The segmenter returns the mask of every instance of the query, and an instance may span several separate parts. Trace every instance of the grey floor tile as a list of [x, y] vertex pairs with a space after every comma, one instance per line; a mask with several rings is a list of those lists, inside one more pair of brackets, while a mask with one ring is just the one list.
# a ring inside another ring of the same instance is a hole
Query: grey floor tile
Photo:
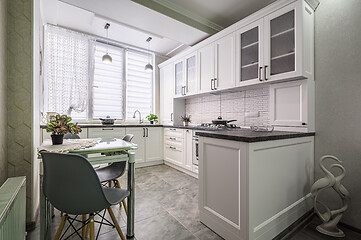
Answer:
[[166, 213], [135, 223], [135, 235], [138, 240], [169, 240], [173, 239], [182, 240], [196, 240], [197, 238], [182, 225], [173, 217], [167, 213]]
[[211, 230], [208, 228], [206, 227], [201, 230], [193, 234], [200, 240], [221, 240], [224, 239]]
[[169, 214], [173, 216], [175, 218], [192, 233], [198, 232], [199, 231], [206, 227], [206, 226], [201, 223], [199, 217], [199, 212], [197, 207], [188, 207], [186, 208], [179, 208], [168, 210]]

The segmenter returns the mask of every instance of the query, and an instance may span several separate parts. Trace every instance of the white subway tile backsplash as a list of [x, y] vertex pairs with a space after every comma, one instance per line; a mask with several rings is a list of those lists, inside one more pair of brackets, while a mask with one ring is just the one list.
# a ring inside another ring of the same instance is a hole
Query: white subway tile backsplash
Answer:
[[[270, 121], [269, 116], [269, 86], [267, 85], [256, 89], [251, 89], [238, 92], [229, 93], [225, 93], [218, 95], [211, 95], [211, 94], [195, 98], [187, 99], [186, 102], [186, 113], [191, 115], [192, 124], [208, 123], [215, 119], [220, 115], [227, 120], [237, 119], [238, 120], [234, 123], [241, 126], [260, 125], [269, 125]], [[259, 110], [260, 114], [260, 117], [250, 118], [245, 118], [245, 112], [254, 112]]]

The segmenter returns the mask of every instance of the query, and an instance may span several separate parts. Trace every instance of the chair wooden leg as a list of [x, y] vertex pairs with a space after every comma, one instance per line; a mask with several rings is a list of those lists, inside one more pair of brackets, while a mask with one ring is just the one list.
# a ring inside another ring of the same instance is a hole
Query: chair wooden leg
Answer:
[[68, 217], [68, 215], [64, 215], [66, 216], [63, 216], [62, 220], [59, 226], [55, 236], [54, 239], [54, 240], [58, 240], [60, 237], [65, 224]]
[[90, 227], [90, 240], [95, 240], [95, 236], [94, 225], [94, 216], [91, 216], [90, 219], [90, 223], [89, 221]]
[[[87, 236], [86, 232], [88, 225], [84, 226], [83, 226], [82, 231], [82, 239], [85, 239]], [[86, 221], [87, 217], [86, 213], [85, 215], [84, 213], [82, 216], [82, 222], [83, 224], [84, 225]]]
[[108, 207], [108, 211], [113, 222], [116, 228], [119, 235], [122, 240], [126, 240], [122, 232], [117, 220], [116, 219], [112, 210], [111, 207]]
[[[120, 206], [120, 208], [123, 202], [124, 209], [127, 216], [127, 207], [126, 202], [124, 199], [123, 201], [119, 203]], [[121, 189], [121, 187], [118, 180], [113, 180], [115, 187]]]
[[89, 234], [89, 227], [90, 229], [89, 225], [90, 226], [89, 222], [86, 226], [85, 235], [86, 238]]

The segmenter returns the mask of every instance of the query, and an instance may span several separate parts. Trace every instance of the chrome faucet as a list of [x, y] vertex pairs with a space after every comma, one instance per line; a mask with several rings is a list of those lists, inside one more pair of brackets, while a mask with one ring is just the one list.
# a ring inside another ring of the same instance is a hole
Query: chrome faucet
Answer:
[[141, 116], [141, 114], [139, 110], [135, 110], [134, 115], [133, 113], [133, 118], [136, 118], [136, 112], [140, 113], [139, 114], [139, 124], [141, 124], [143, 122]]

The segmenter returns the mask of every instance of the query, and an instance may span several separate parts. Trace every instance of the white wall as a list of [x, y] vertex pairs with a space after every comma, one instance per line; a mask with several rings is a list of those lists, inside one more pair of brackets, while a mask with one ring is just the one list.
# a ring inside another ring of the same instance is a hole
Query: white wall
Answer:
[[[349, 190], [351, 197], [349, 208], [341, 221], [357, 228], [361, 229], [361, 150], [361, 32], [361, 0], [342, 1], [338, 0], [322, 0], [315, 14], [315, 72], [316, 94], [316, 127], [315, 158], [316, 180], [324, 176], [318, 166], [318, 159], [325, 154], [331, 154], [340, 158], [347, 171], [347, 175], [343, 182], [344, 186]], [[334, 202], [333, 206], [340, 206], [335, 193], [328, 191], [322, 199], [328, 203]]]

